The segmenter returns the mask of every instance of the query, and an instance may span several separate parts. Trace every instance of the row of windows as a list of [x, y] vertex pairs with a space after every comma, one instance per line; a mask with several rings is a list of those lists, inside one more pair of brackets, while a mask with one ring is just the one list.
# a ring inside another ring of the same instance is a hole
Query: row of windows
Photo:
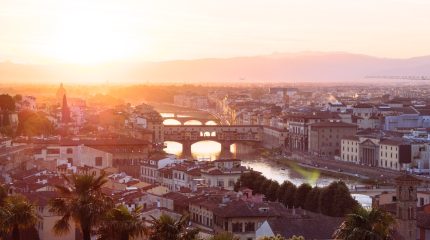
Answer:
[[204, 216], [203, 216], [199, 214], [193, 213], [193, 221], [207, 226], [212, 227], [213, 223], [213, 220], [211, 218]]
[[[380, 166], [384, 167], [388, 167], [388, 162], [386, 159], [385, 161], [383, 160], [380, 161]], [[393, 162], [390, 161], [389, 163], [389, 167], [392, 168], [393, 168], [393, 165], [396, 170], [398, 168], [398, 164], [396, 161], [394, 165]]]
[[[393, 158], [393, 153], [391, 151], [390, 155], [390, 158]], [[396, 152], [395, 156], [396, 160], [398, 158], [398, 154]], [[383, 153], [381, 150], [380, 156], [383, 157]], [[386, 151], [385, 153], [385, 157], [388, 157], [388, 155]]]
[[[388, 148], [388, 147], [386, 144], [385, 147], [386, 151]], [[393, 150], [393, 148], [391, 145], [390, 150]], [[381, 149], [384, 147], [381, 145], [380, 148]], [[395, 147], [394, 150], [397, 150], [397, 147]]]
[[357, 156], [355, 155], [356, 156], [351, 155], [351, 156], [348, 154], [347, 154], [345, 159], [345, 155], [343, 154], [342, 154], [342, 159], [346, 160], [347, 161], [357, 161]]
[[[241, 223], [232, 223], [232, 232], [236, 233], [243, 232], [254, 232], [255, 230], [255, 223], [253, 222], [246, 222], [245, 224]], [[245, 228], [243, 230], [243, 224]]]
[[356, 145], [357, 147], [358, 143], [357, 141], [351, 141], [343, 140], [344, 144], [346, 141], [346, 144], [351, 145]]
[[[357, 153], [358, 152], [358, 148], [352, 148], [351, 146], [351, 152], [356, 152]], [[348, 146], [346, 149], [349, 153], [350, 149]], [[345, 151], [345, 147], [343, 145], [342, 150], [343, 151]]]

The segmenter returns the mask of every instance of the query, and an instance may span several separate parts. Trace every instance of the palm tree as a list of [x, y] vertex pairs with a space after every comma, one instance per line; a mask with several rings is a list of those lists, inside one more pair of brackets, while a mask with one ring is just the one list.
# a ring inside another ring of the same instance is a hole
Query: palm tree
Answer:
[[4, 201], [1, 224], [3, 227], [5, 232], [8, 233], [12, 232], [12, 240], [20, 240], [20, 231], [32, 227], [37, 223], [38, 219], [37, 213], [35, 208], [24, 196], [20, 195], [14, 195], [6, 197]]
[[138, 207], [130, 212], [123, 204], [117, 207], [110, 210], [106, 215], [104, 219], [102, 224], [98, 230], [99, 237], [97, 238], [100, 240], [129, 240], [130, 237], [135, 237], [140, 236], [146, 232], [146, 228], [144, 222], [140, 216], [143, 207]]
[[152, 226], [149, 233], [149, 240], [167, 240], [165, 239], [174, 240], [191, 240], [195, 239], [199, 231], [198, 229], [191, 229], [187, 227], [188, 223], [188, 217], [182, 216], [179, 220], [175, 221], [174, 219], [167, 215], [163, 214], [157, 219], [151, 216], [152, 218], [151, 222]]
[[92, 230], [101, 223], [100, 222], [107, 211], [112, 206], [112, 202], [101, 190], [102, 187], [107, 181], [104, 174], [98, 177], [91, 175], [78, 175], [74, 174], [69, 177], [63, 175], [63, 178], [67, 181], [67, 186], [56, 186], [57, 192], [61, 195], [57, 198], [55, 198], [50, 201], [50, 212], [61, 215], [63, 217], [56, 222], [53, 228], [54, 232], [58, 235], [62, 235], [68, 233], [70, 229], [70, 220], [73, 220], [79, 227], [83, 235], [83, 240], [90, 240]]
[[334, 235], [334, 239], [341, 239], [348, 240], [352, 239], [373, 240], [385, 240], [390, 239], [391, 235], [391, 231], [395, 223], [395, 218], [389, 213], [383, 210], [378, 208], [374, 208], [370, 210], [367, 210], [363, 208], [358, 208], [351, 214], [349, 214]]

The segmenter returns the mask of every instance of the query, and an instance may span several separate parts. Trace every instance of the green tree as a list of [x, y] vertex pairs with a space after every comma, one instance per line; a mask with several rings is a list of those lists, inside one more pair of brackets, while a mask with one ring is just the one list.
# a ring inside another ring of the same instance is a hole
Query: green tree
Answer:
[[18, 94], [13, 97], [13, 98], [15, 102], [19, 102], [22, 101], [22, 95]]
[[351, 213], [352, 211], [360, 206], [358, 202], [352, 197], [350, 192], [348, 188], [344, 182], [340, 181], [338, 183], [337, 181], [337, 186], [334, 198], [332, 210], [333, 211], [333, 216], [342, 217], [343, 217], [347, 214]]
[[228, 232], [225, 232], [217, 234], [216, 235], [208, 239], [211, 240], [239, 240], [239, 238], [234, 236], [232, 233]]
[[189, 221], [188, 217], [182, 216], [179, 220], [175, 221], [172, 217], [163, 214], [157, 219], [151, 216], [153, 218], [150, 222], [152, 226], [151, 227], [148, 234], [149, 236], [148, 240], [167, 240], [165, 239], [174, 240], [194, 240], [199, 232], [199, 229], [188, 229], [188, 221]]
[[389, 213], [377, 208], [369, 210], [362, 208], [356, 208], [353, 213], [349, 214], [341, 225], [335, 233], [334, 236], [335, 239], [340, 239], [347, 240], [351, 239], [374, 240], [386, 240], [391, 239], [391, 231], [395, 225], [395, 218]]
[[320, 194], [318, 202], [319, 202], [319, 208], [321, 213], [325, 215], [332, 216], [333, 216], [336, 209], [332, 209], [335, 207], [333, 203], [335, 196], [337, 186], [338, 185], [333, 182], [328, 186], [323, 188]]
[[277, 199], [281, 201], [282, 201], [283, 197], [284, 196], [286, 191], [288, 187], [288, 185], [292, 184], [292, 183], [286, 180], [280, 185], [279, 189], [278, 187], [277, 195]]
[[133, 211], [129, 211], [126, 206], [121, 205], [108, 211], [102, 222], [102, 223], [98, 230], [99, 237], [97, 238], [100, 240], [128, 240], [131, 238], [141, 236], [146, 232], [146, 228], [144, 222], [140, 216], [142, 211], [142, 207], [136, 207]]
[[13, 98], [10, 95], [6, 94], [0, 94], [0, 110], [5, 111], [14, 111], [15, 109], [15, 102]]
[[54, 225], [54, 232], [58, 235], [62, 235], [69, 232], [70, 228], [69, 220], [72, 220], [78, 224], [83, 235], [84, 240], [91, 240], [91, 232], [95, 227], [100, 225], [102, 218], [112, 206], [112, 202], [101, 190], [102, 186], [107, 182], [104, 175], [97, 177], [90, 175], [76, 175], [74, 174], [69, 177], [63, 175], [63, 178], [67, 181], [67, 186], [56, 186], [56, 189], [60, 196], [50, 201], [51, 212], [62, 216]]
[[299, 207], [304, 208], [305, 206], [304, 207], [306, 199], [306, 198], [308, 194], [312, 189], [312, 188], [309, 184], [305, 183], [303, 183], [298, 187], [294, 197], [294, 203], [295, 207]]
[[258, 191], [256, 192], [266, 195], [268, 192], [269, 186], [270, 188], [271, 181], [267, 179], [265, 179], [261, 184], [259, 187]]
[[0, 185], [0, 207], [4, 206], [5, 201], [8, 196], [8, 188], [4, 185]]
[[277, 199], [277, 193], [280, 186], [278, 182], [271, 179], [270, 184], [265, 193], [266, 196], [268, 200], [272, 201], [276, 201]]
[[344, 217], [347, 213], [351, 213], [358, 205], [357, 201], [353, 199], [347, 187], [344, 182], [338, 181], [340, 182], [333, 182], [328, 186], [323, 189], [320, 195], [319, 204], [321, 213], [330, 216], [339, 217]]
[[12, 195], [5, 198], [2, 206], [1, 215], [0, 226], [2, 226], [2, 234], [4, 235], [8, 233], [12, 233], [12, 240], [20, 240], [20, 234], [22, 230], [28, 229], [32, 227], [37, 223], [38, 219], [37, 213], [34, 205], [29, 202], [24, 196], [20, 195]]
[[298, 236], [294, 235], [290, 238], [288, 239], [291, 240], [304, 240], [306, 239], [302, 236]]
[[297, 188], [295, 185], [290, 182], [289, 182], [286, 187], [284, 194], [280, 200], [281, 200], [286, 207], [294, 207], [294, 202], [295, 196], [297, 189]]
[[42, 135], [42, 134], [46, 135], [53, 134], [55, 130], [53, 125], [45, 115], [44, 113], [40, 112], [36, 112], [25, 110], [18, 114], [18, 118], [19, 120], [17, 130], [17, 135], [33, 136]]
[[304, 237], [300, 236], [297, 236], [295, 235], [288, 239], [287, 239], [282, 236], [278, 234], [279, 235], [273, 236], [269, 236], [271, 237], [266, 236], [259, 239], [260, 240], [305, 240]]
[[319, 212], [319, 198], [321, 191], [322, 190], [318, 187], [314, 187], [307, 195], [304, 207], [307, 210], [314, 212]]

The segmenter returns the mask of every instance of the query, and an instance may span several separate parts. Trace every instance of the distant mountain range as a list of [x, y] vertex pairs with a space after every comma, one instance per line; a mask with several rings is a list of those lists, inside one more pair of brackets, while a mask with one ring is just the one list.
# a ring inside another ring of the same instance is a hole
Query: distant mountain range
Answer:
[[430, 56], [401, 59], [380, 58], [363, 55], [338, 52], [333, 53], [306, 52], [294, 54], [276, 54], [261, 56], [209, 59], [183, 60], [156, 62], [128, 63], [113, 63], [95, 66], [59, 65], [40, 65], [18, 64], [8, 62], [0, 63], [0, 83], [56, 83], [60, 82], [79, 83], [134, 83], [158, 82], [197, 83], [267, 82], [340, 82], [349, 83], [366, 80], [364, 76], [375, 75], [430, 75]]

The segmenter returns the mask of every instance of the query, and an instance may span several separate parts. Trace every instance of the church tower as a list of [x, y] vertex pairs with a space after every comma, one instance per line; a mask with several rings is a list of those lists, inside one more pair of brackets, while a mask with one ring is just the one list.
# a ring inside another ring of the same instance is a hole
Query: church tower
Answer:
[[62, 123], [69, 123], [71, 119], [70, 118], [70, 111], [68, 106], [67, 101], [66, 95], [63, 95], [62, 113], [62, 117], [61, 119]]
[[61, 83], [59, 88], [57, 89], [56, 96], [57, 104], [61, 104], [63, 100], [65, 95], [66, 95], [66, 91], [65, 88], [64, 88], [62, 83]]
[[396, 183], [397, 199], [397, 208], [396, 215], [398, 226], [397, 230], [400, 235], [405, 239], [416, 239], [417, 225], [417, 186], [422, 182], [418, 179], [408, 174], [395, 178]]

